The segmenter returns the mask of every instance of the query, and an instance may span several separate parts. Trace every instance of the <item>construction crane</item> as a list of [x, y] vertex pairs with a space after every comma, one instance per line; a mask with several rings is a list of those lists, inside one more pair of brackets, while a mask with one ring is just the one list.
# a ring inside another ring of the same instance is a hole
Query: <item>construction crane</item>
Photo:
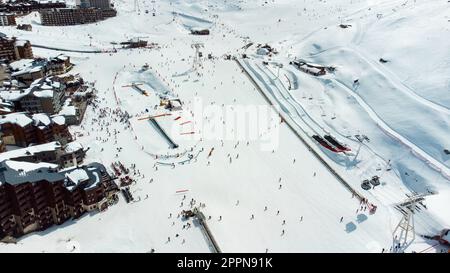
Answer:
[[204, 47], [203, 43], [195, 43], [191, 45], [191, 48], [195, 49], [195, 53], [193, 61], [193, 69], [194, 71], [198, 71], [198, 69], [202, 66], [201, 63], [200, 53], [201, 55], [200, 48]]
[[[428, 194], [418, 194], [416, 193], [409, 197], [403, 202], [395, 205], [395, 207], [403, 216], [402, 218], [394, 230], [393, 235], [393, 247], [392, 252], [400, 252], [402, 247], [403, 249], [415, 240], [415, 233], [414, 216], [415, 212], [420, 210], [420, 206], [417, 206], [418, 203], [423, 206], [422, 202]], [[399, 246], [400, 248], [396, 247]]]

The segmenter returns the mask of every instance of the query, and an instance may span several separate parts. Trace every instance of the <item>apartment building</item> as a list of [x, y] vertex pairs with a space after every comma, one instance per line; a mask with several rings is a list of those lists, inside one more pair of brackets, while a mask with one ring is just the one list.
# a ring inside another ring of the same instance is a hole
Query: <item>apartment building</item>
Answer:
[[98, 8], [104, 10], [111, 9], [111, 1], [109, 0], [76, 0], [76, 6], [82, 8]]
[[0, 34], [0, 59], [10, 61], [18, 60], [19, 58], [19, 53], [17, 48], [15, 45], [15, 39], [13, 38], [7, 38], [5, 34]]
[[73, 66], [70, 61], [70, 57], [63, 54], [61, 54], [57, 56], [49, 59], [47, 64], [47, 68], [51, 75], [59, 75], [67, 73]]
[[31, 59], [34, 57], [31, 44], [28, 40], [17, 40], [16, 38], [16, 42], [15, 45], [17, 48], [19, 55], [19, 59]]
[[60, 82], [57, 77], [46, 77], [44, 78], [40, 78], [32, 82], [28, 88], [18, 90], [12, 89], [0, 91], [0, 98], [4, 100], [4, 101], [13, 102], [17, 111], [27, 111], [31, 113], [36, 113], [57, 114], [61, 109], [66, 98], [65, 93], [66, 89], [64, 83]]
[[27, 111], [31, 113], [38, 113], [57, 114], [61, 109], [64, 103], [65, 99], [65, 85], [58, 81], [54, 80], [54, 77], [48, 77], [39, 79], [33, 82], [27, 90], [26, 89], [27, 94], [20, 99], [20, 105], [22, 109]]
[[4, 34], [0, 33], [0, 59], [10, 61], [21, 60], [19, 59], [29, 58], [29, 59], [33, 58], [33, 54], [30, 41], [17, 40], [15, 37], [9, 38]]
[[80, 143], [76, 142], [71, 142], [63, 145], [57, 141], [53, 141], [45, 144], [35, 145], [19, 149], [17, 149], [0, 153], [0, 161], [10, 160], [34, 163], [44, 162], [48, 163], [57, 164], [61, 168], [66, 168], [81, 165], [84, 159], [86, 151]]
[[44, 9], [57, 8], [65, 8], [66, 6], [65, 1], [47, 1], [21, 0], [17, 0], [15, 1], [10, 1], [6, 3], [0, 4], [0, 12], [12, 13], [17, 14], [26, 14]]
[[56, 224], [61, 224], [70, 219], [76, 219], [88, 211], [106, 209], [109, 205], [108, 201], [113, 197], [118, 190], [117, 186], [102, 164], [98, 163], [91, 163], [85, 166], [59, 170], [57, 165], [46, 163], [33, 163], [5, 160], [0, 163], [0, 240], [6, 236], [18, 237], [27, 233], [39, 230], [44, 230]]
[[72, 137], [69, 132], [63, 116], [49, 116], [46, 114], [42, 113], [30, 115], [26, 113], [22, 113], [18, 112], [0, 116], [0, 129], [3, 134], [2, 138], [5, 144], [26, 147], [32, 144], [42, 144], [54, 141], [57, 141], [64, 145], [72, 141]]
[[68, 8], [63, 8], [59, 9], [54, 9], [44, 10], [40, 11], [40, 16], [42, 25], [53, 26], [76, 25], [81, 24], [94, 23], [103, 20], [102, 10], [95, 8], [84, 8], [80, 9]]
[[2, 13], [0, 13], [0, 26], [7, 26], [16, 25], [16, 19], [14, 14]]

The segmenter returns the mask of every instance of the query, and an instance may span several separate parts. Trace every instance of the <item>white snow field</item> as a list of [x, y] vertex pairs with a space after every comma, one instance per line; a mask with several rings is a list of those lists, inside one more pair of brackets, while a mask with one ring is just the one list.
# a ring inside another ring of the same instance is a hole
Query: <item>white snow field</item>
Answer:
[[[0, 244], [0, 252], [72, 252], [74, 244], [80, 252], [197, 252], [213, 252], [200, 227], [190, 220], [191, 228], [185, 228], [186, 222], [176, 216], [184, 209], [190, 209], [189, 200], [206, 205], [201, 208], [212, 234], [223, 252], [413, 252], [439, 252], [445, 248], [419, 235], [433, 236], [450, 226], [450, 157], [444, 150], [450, 150], [450, 5], [446, 0], [389, 1], [365, 0], [305, 1], [294, 0], [196, 1], [155, 1], [155, 17], [151, 1], [139, 1], [140, 11], [134, 10], [134, 0], [113, 1], [119, 16], [94, 24], [64, 27], [41, 27], [38, 14], [33, 13], [17, 20], [33, 24], [33, 32], [20, 31], [12, 27], [0, 27], [0, 32], [42, 45], [71, 50], [103, 50], [104, 54], [65, 52], [76, 65], [70, 73], [78, 73], [98, 90], [97, 107], [89, 107], [82, 124], [70, 128], [77, 141], [89, 149], [86, 162], [99, 161], [109, 166], [118, 159], [127, 166], [136, 163], [136, 183], [130, 189], [137, 201], [127, 204], [121, 196], [118, 204], [101, 213], [92, 214], [45, 231], [26, 235], [15, 244]], [[208, 112], [197, 114], [199, 99], [203, 106], [233, 107], [263, 106], [274, 111], [274, 118], [257, 132], [260, 139], [207, 138], [204, 127], [229, 123]], [[393, 248], [394, 230], [403, 216], [395, 207], [415, 193], [427, 195], [414, 214], [416, 238], [397, 250]], [[181, 99], [183, 110], [156, 119], [162, 129], [179, 147], [171, 150], [168, 139], [144, 117], [170, 113], [158, 106], [160, 95]], [[290, 64], [294, 59], [334, 67], [336, 71], [313, 77]], [[156, 48], [110, 51], [114, 47], [112, 43], [138, 37], [159, 44]], [[352, 151], [335, 154], [320, 145], [311, 136], [329, 134]], [[203, 43], [201, 66], [193, 69], [194, 43]], [[378, 175], [382, 184], [367, 191], [361, 188], [361, 181]], [[270, 56], [257, 54], [258, 45], [267, 43], [279, 53]], [[359, 195], [378, 207], [373, 215], [359, 203]], [[50, 57], [61, 52], [35, 47], [35, 56]], [[131, 116], [129, 129], [112, 111], [128, 112]], [[194, 37], [189, 31], [194, 28], [209, 28], [211, 35]], [[264, 143], [275, 138], [278, 145], [269, 149], [264, 149]], [[132, 82], [140, 85], [147, 97], [131, 86]], [[359, 141], [355, 135], [365, 135], [369, 140]], [[237, 60], [225, 60], [225, 54], [231, 54]]]

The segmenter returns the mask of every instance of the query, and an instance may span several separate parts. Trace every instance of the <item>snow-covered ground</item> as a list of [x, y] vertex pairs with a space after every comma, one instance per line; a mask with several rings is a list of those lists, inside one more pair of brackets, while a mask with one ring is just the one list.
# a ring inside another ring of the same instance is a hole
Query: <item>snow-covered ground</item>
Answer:
[[[140, 12], [134, 10], [134, 1], [114, 1], [119, 16], [95, 24], [65, 27], [43, 27], [34, 13], [17, 20], [33, 24], [33, 32], [20, 31], [12, 27], [1, 27], [0, 31], [41, 45], [78, 50], [94, 49], [111, 50], [112, 43], [138, 37], [159, 44], [157, 49], [120, 50], [116, 53], [87, 54], [65, 52], [76, 65], [71, 73], [79, 73], [85, 80], [94, 82], [98, 93], [98, 106], [88, 108], [82, 125], [71, 128], [78, 141], [89, 148], [86, 161], [99, 161], [108, 166], [118, 159], [127, 166], [136, 163], [136, 184], [130, 188], [137, 201], [127, 205], [123, 199], [105, 212], [86, 216], [58, 227], [24, 236], [16, 245], [0, 244], [0, 252], [70, 252], [74, 246], [80, 252], [146, 252], [153, 248], [158, 252], [207, 252], [211, 250], [199, 227], [184, 228], [185, 222], [176, 217], [192, 198], [206, 206], [202, 210], [213, 235], [223, 252], [379, 252], [392, 246], [393, 232], [402, 216], [394, 207], [413, 193], [430, 194], [416, 216], [416, 239], [404, 251], [441, 251], [432, 241], [426, 241], [417, 235], [437, 235], [441, 229], [450, 226], [450, 156], [443, 151], [449, 149], [450, 113], [450, 39], [450, 4], [443, 0], [429, 1], [385, 1], [363, 0], [309, 1], [288, 0], [206, 1], [157, 1], [153, 17], [153, 3], [140, 1]], [[213, 139], [203, 135], [205, 127], [217, 120], [213, 113], [195, 111], [200, 99], [203, 106], [233, 107], [271, 106], [235, 61], [222, 58], [226, 53], [238, 57], [244, 53], [250, 58], [238, 61], [278, 110], [285, 122], [279, 123], [278, 113], [259, 133], [260, 139], [229, 139], [223, 135]], [[179, 147], [171, 150], [163, 136], [144, 117], [168, 112], [157, 105], [162, 94], [183, 100], [183, 111], [155, 119]], [[295, 58], [334, 67], [336, 71], [320, 77], [310, 76], [288, 63]], [[299, 136], [355, 190], [379, 208], [371, 214], [309, 149]], [[350, 148], [351, 152], [336, 154], [323, 149], [311, 137], [315, 134], [330, 134]], [[194, 52], [192, 43], [203, 43], [202, 65], [196, 73], [192, 67]], [[271, 57], [256, 54], [258, 43], [272, 45], [279, 53]], [[379, 175], [382, 185], [368, 191], [360, 187], [361, 181]], [[131, 128], [127, 128], [113, 112], [119, 110], [131, 114]], [[192, 36], [189, 29], [201, 27], [211, 29], [210, 36]], [[46, 57], [58, 55], [58, 51], [34, 48], [35, 55]], [[270, 138], [278, 144], [270, 149], [264, 149], [262, 143]], [[127, 85], [138, 82], [148, 96]], [[371, 141], [359, 142], [354, 135], [366, 135]], [[256, 43], [247, 49], [242, 48], [250, 42]], [[141, 70], [144, 64], [151, 66], [148, 70]], [[339, 24], [352, 25], [342, 29]], [[213, 59], [204, 58], [211, 52]], [[381, 64], [380, 57], [389, 62]]]

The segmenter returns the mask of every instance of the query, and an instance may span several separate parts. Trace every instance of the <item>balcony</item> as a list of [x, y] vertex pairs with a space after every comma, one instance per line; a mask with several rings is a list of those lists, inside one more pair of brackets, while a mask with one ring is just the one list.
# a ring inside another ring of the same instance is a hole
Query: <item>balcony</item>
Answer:
[[42, 204], [46, 204], [48, 203], [47, 200], [46, 196], [42, 196], [40, 197], [35, 199], [35, 201], [37, 205]]
[[9, 218], [12, 214], [12, 212], [10, 208], [9, 210], [5, 210], [2, 212], [0, 212], [0, 219], [7, 218]]
[[11, 206], [11, 204], [6, 202], [4, 204], [0, 204], [0, 214], [5, 210], [7, 209], [8, 209], [8, 211]]
[[64, 193], [61, 191], [57, 193], [55, 193], [54, 197], [55, 199], [62, 198], [64, 197]]
[[34, 195], [37, 196], [46, 195], [46, 189], [44, 187], [40, 186], [34, 186]]
[[19, 200], [20, 198], [21, 197], [25, 195], [29, 195], [30, 193], [28, 189], [29, 188], [23, 188], [21, 189], [17, 191], [16, 190], [16, 195], [18, 198]]
[[25, 198], [27, 199], [19, 200], [18, 204], [20, 209], [25, 210], [28, 208], [30, 208], [30, 202], [29, 198]]
[[34, 217], [30, 216], [25, 216], [27, 217], [21, 217], [22, 224], [23, 226], [27, 226], [35, 222], [33, 221], [35, 220]]
[[1, 224], [2, 228], [5, 232], [6, 233], [12, 233], [12, 232], [16, 225], [15, 222], [9, 221], [8, 221]]
[[36, 206], [36, 210], [40, 212], [45, 210], [47, 209], [47, 205], [46, 203], [42, 203]]
[[26, 187], [22, 186], [24, 185], [21, 185], [17, 186], [13, 189], [16, 195], [21, 194], [25, 189], [26, 191]]

